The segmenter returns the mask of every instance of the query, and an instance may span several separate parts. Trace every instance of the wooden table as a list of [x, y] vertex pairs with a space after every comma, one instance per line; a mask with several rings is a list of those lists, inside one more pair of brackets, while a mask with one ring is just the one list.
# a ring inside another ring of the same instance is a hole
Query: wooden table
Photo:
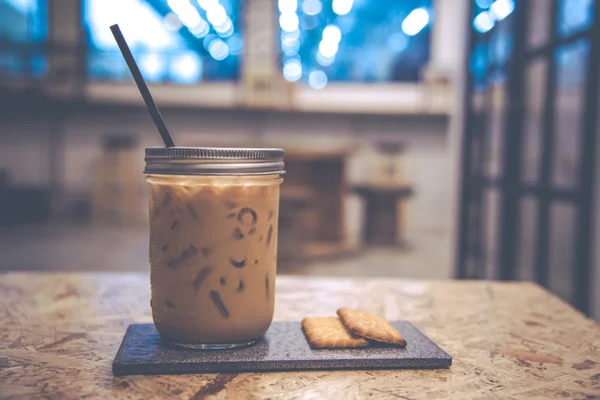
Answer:
[[600, 396], [600, 330], [598, 326], [555, 297], [531, 283], [500, 283], [457, 281], [416, 281], [392, 279], [363, 279], [278, 277], [275, 320], [298, 320], [307, 315], [332, 315], [341, 306], [361, 307], [389, 318], [409, 320], [455, 358], [450, 370], [316, 371], [312, 372], [112, 377], [111, 363], [127, 326], [134, 322], [150, 322], [149, 276], [136, 274], [73, 274], [9, 273], [0, 276], [0, 398], [31, 398], [120, 397], [145, 399], [170, 396], [201, 399], [213, 394], [221, 398], [269, 398], [273, 399], [322, 398], [350, 399], [361, 398], [459, 398], [531, 398]]

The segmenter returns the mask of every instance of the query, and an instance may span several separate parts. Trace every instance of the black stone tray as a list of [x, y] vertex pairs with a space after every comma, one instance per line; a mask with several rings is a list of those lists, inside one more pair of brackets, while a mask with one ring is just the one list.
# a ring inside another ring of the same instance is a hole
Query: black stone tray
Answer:
[[274, 322], [261, 342], [245, 348], [228, 350], [196, 350], [173, 347], [163, 344], [153, 324], [136, 324], [129, 326], [113, 363], [113, 374], [118, 375], [138, 375], [236, 372], [352, 369], [434, 369], [449, 368], [453, 359], [407, 321], [393, 322], [393, 324], [408, 341], [406, 349], [387, 347], [348, 349], [310, 349], [299, 322]]

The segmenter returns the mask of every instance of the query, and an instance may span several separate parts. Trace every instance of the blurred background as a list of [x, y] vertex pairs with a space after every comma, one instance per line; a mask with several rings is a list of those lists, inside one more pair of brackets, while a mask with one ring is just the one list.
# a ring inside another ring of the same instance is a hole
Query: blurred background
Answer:
[[600, 236], [600, 182], [597, 174], [600, 53], [600, 5], [594, 0], [161, 0], [0, 0], [0, 270], [148, 271], [147, 189], [143, 174], [143, 148], [162, 144], [108, 27], [118, 21], [178, 146], [284, 147], [287, 172], [281, 195], [279, 273], [341, 276], [531, 280], [540, 283], [588, 315], [600, 317]]

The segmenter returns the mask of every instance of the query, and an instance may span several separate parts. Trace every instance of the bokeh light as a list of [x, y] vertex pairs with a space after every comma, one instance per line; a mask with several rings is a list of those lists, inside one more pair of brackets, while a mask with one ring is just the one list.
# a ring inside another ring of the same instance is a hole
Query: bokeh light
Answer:
[[332, 9], [334, 13], [340, 16], [342, 16], [348, 14], [352, 9], [354, 2], [354, 0], [333, 0], [332, 5]]
[[320, 0], [305, 0], [302, 5], [302, 12], [307, 15], [311, 16], [319, 14], [322, 10], [322, 4]]
[[329, 80], [382, 82], [389, 81], [416, 81], [420, 79], [422, 69], [429, 59], [431, 31], [429, 27], [432, 23], [432, 0], [417, 0], [393, 2], [379, 2], [363, 0], [278, 0], [279, 11], [281, 69], [285, 64], [287, 58], [299, 55], [302, 59], [303, 74], [301, 80], [306, 81], [312, 71], [322, 70]]
[[227, 43], [227, 44], [229, 48], [229, 53], [234, 56], [242, 53], [244, 43], [242, 37], [238, 34], [233, 34], [232, 36], [228, 38]]
[[166, 71], [166, 67], [165, 58], [158, 55], [154, 53], [144, 55], [139, 58], [140, 69], [145, 79], [150, 82], [156, 82], [160, 81], [163, 77]]
[[201, 60], [197, 53], [192, 51], [188, 51], [174, 58], [170, 65], [172, 80], [177, 83], [186, 84], [194, 83], [200, 79], [202, 70], [201, 67]]
[[493, 0], [476, 0], [476, 2], [477, 6], [483, 9], [486, 9], [490, 7], [490, 5], [495, 1]]
[[285, 55], [293, 55], [298, 53], [300, 46], [300, 44], [298, 40], [293, 38], [292, 36], [283, 39], [281, 43], [282, 49]]
[[227, 18], [225, 22], [223, 24], [214, 26], [215, 31], [219, 34], [218, 35], [224, 38], [232, 35], [234, 31], [233, 25], [231, 19]]
[[299, 25], [299, 20], [297, 14], [293, 13], [285, 12], [280, 15], [279, 21], [281, 29], [286, 32], [292, 32], [297, 30]]
[[322, 36], [324, 41], [329, 41], [339, 43], [341, 39], [342, 35], [340, 28], [336, 25], [330, 24], [325, 27], [323, 31]]
[[203, 47], [208, 50], [210, 43], [214, 40], [218, 39], [218, 36], [215, 34], [211, 34], [213, 33], [206, 35], [203, 40]]
[[211, 41], [208, 48], [209, 53], [215, 60], [219, 61], [223, 60], [228, 57], [229, 53], [229, 48], [223, 40], [219, 39], [214, 39], [216, 40]]
[[322, 54], [319, 51], [316, 56], [316, 60], [318, 64], [325, 67], [331, 65], [335, 60], [335, 56], [333, 56], [327, 57]]
[[492, 29], [495, 25], [495, 21], [488, 11], [483, 11], [476, 16], [473, 22], [473, 25], [478, 32], [484, 33]]
[[297, 0], [279, 0], [278, 3], [278, 7], [280, 12], [283, 13], [295, 13], [298, 7], [298, 5]]
[[500, 21], [504, 19], [514, 11], [515, 5], [514, 0], [496, 0], [490, 7], [490, 12], [492, 16], [495, 20]]
[[403, 32], [399, 32], [391, 35], [388, 39], [387, 44], [390, 49], [395, 52], [399, 53], [407, 49], [409, 45], [409, 39]]
[[326, 57], [333, 57], [337, 53], [339, 46], [338, 48], [338, 43], [329, 41], [324, 40], [320, 42], [319, 47], [319, 53]]
[[194, 35], [194, 36], [198, 38], [202, 38], [206, 36], [210, 31], [210, 27], [206, 21], [202, 20], [203, 21], [189, 31]]
[[181, 29], [183, 25], [179, 17], [173, 12], [169, 12], [164, 18], [164, 25], [168, 30], [173, 32], [177, 31]]
[[312, 71], [309, 75], [308, 81], [310, 86], [311, 87], [315, 89], [320, 89], [324, 88], [327, 84], [328, 80], [327, 76], [324, 71], [320, 70], [314, 70], [316, 71]]
[[404, 20], [402, 23], [402, 30], [406, 35], [411, 36], [415, 36], [425, 28], [428, 24], [430, 19], [429, 12], [424, 8], [417, 8], [410, 13]]
[[207, 18], [210, 23], [214, 26], [216, 26], [224, 24], [228, 18], [225, 10], [221, 5], [217, 5], [219, 6], [212, 7], [207, 10]]
[[284, 63], [283, 70], [283, 75], [286, 80], [293, 82], [297, 81], [301, 78], [302, 74], [302, 66], [300, 61], [296, 59], [292, 59]]

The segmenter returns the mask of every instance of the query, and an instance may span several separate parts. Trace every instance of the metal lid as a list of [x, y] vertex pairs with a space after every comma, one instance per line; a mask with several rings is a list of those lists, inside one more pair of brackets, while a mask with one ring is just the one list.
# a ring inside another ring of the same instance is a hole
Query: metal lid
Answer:
[[275, 148], [219, 148], [197, 147], [153, 147], [145, 149], [145, 157], [146, 165], [144, 173], [149, 174], [190, 175], [258, 175], [281, 174], [285, 173], [283, 159], [284, 150]]

